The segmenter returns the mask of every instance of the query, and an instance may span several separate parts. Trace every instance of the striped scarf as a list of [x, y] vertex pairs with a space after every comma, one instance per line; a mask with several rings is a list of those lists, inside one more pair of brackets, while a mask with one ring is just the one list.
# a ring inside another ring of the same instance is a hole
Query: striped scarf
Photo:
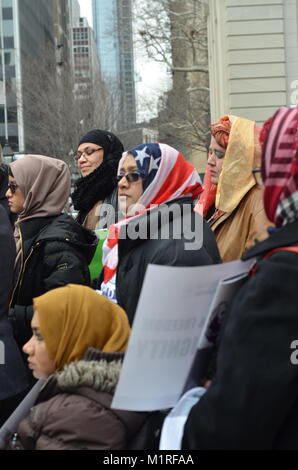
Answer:
[[275, 115], [264, 124], [261, 134], [261, 141], [263, 145], [262, 164], [262, 175], [265, 186], [264, 199], [264, 204], [266, 213], [269, 219], [279, 227], [292, 222], [298, 219], [298, 111], [298, 107], [290, 108], [283, 107], [278, 110]]
[[[159, 205], [169, 202], [181, 197], [191, 195], [193, 199], [196, 199], [202, 190], [200, 182], [200, 178], [194, 166], [187, 162], [181, 154], [173, 148], [165, 144], [150, 143], [138, 146], [124, 154], [124, 158], [129, 154], [134, 156], [138, 167], [142, 175], [143, 185], [144, 192], [135, 207], [134, 213], [128, 217], [110, 227], [108, 236], [104, 244], [103, 251], [104, 279], [105, 284], [116, 274], [118, 263], [118, 247], [119, 233], [122, 226], [126, 226], [133, 221], [134, 222], [146, 212]], [[141, 212], [136, 211], [139, 205], [144, 208]], [[118, 167], [124, 162], [122, 158]]]

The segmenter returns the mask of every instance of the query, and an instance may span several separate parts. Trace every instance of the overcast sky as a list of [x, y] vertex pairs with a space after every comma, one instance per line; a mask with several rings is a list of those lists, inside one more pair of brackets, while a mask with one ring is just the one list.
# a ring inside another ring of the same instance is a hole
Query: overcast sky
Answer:
[[[140, 51], [135, 51], [136, 59], [135, 69], [137, 73], [136, 91], [138, 110], [138, 121], [156, 115], [156, 110], [158, 98], [168, 87], [168, 78], [166, 72], [166, 67], [159, 63], [148, 59], [144, 53]], [[92, 27], [92, 0], [79, 0], [81, 11], [81, 16], [88, 18], [89, 25]], [[152, 108], [150, 113], [148, 110], [148, 101], [149, 103], [149, 108]]]
[[81, 16], [83, 17], [87, 17], [88, 19], [89, 25], [92, 26], [92, 1], [90, 0], [79, 0], [80, 5], [81, 9]]

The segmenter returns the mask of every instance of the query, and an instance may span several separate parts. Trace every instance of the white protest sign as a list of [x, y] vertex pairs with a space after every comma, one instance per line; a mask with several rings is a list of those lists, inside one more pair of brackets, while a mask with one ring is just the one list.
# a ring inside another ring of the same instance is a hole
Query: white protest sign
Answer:
[[237, 275], [247, 272], [252, 263], [248, 262], [237, 261], [229, 263], [200, 267], [176, 267], [149, 265], [145, 278], [133, 325], [132, 333], [113, 401], [111, 408], [140, 411], [149, 411], [173, 407], [177, 402], [182, 392], [197, 349], [198, 341], [206, 320], [212, 299], [220, 279]]

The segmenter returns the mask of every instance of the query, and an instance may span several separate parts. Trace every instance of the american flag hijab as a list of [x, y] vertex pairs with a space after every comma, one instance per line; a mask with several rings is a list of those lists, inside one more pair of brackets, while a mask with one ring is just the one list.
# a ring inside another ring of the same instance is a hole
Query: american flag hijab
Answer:
[[[129, 216], [110, 227], [108, 236], [104, 244], [103, 249], [104, 283], [106, 283], [116, 274], [118, 263], [118, 247], [119, 231], [122, 225], [126, 225], [140, 217], [146, 212], [157, 205], [169, 202], [184, 196], [190, 196], [195, 200], [202, 191], [200, 176], [193, 165], [186, 161], [184, 157], [178, 151], [166, 144], [152, 143], [147, 143], [136, 147], [124, 153], [122, 159], [120, 160], [118, 170], [123, 164], [124, 160], [128, 154], [133, 155], [136, 161], [138, 168], [141, 173], [143, 184], [143, 194], [135, 206], [129, 212]], [[138, 208], [141, 206], [143, 210], [140, 212]]]
[[263, 149], [262, 156], [262, 176], [265, 187], [264, 196], [264, 204], [266, 213], [270, 221], [274, 222], [278, 228], [279, 227], [292, 222], [298, 219], [298, 107], [290, 108], [283, 107], [278, 110], [273, 117], [266, 121], [261, 132], [260, 137]]

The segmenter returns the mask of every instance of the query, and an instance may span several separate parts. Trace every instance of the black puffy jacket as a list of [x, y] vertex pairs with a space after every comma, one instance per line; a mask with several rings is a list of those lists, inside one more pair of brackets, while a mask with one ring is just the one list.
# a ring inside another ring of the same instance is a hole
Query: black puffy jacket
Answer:
[[90, 278], [88, 266], [95, 252], [97, 241], [96, 236], [89, 230], [81, 226], [69, 216], [65, 214], [53, 217], [42, 217], [29, 219], [20, 224], [23, 254], [17, 279], [10, 304], [10, 317], [14, 324], [16, 338], [20, 346], [26, 342], [31, 336], [31, 329], [30, 324], [32, 316], [32, 302], [34, 298], [52, 289], [66, 285], [70, 283], [86, 285], [90, 285]]
[[15, 255], [15, 245], [11, 228], [8, 217], [4, 210], [0, 205], [0, 258], [1, 262], [0, 279], [0, 426], [5, 417], [9, 417], [6, 413], [13, 410], [8, 407], [7, 402], [4, 408], [3, 400], [8, 399], [23, 392], [28, 386], [25, 367], [12, 334], [12, 330], [7, 317], [9, 298], [13, 282], [13, 270]]
[[[214, 235], [203, 218], [193, 211], [193, 202], [191, 198], [181, 198], [162, 205], [150, 213], [148, 212], [141, 218], [137, 219], [135, 226], [133, 221], [120, 229], [119, 250], [119, 258], [116, 285], [116, 295], [118, 304], [125, 310], [132, 324], [148, 264], [152, 264], [172, 266], [195, 266], [208, 265], [221, 262]], [[197, 243], [187, 248], [186, 244], [193, 241], [192, 236], [195, 232]], [[124, 235], [123, 230], [127, 231]]]

